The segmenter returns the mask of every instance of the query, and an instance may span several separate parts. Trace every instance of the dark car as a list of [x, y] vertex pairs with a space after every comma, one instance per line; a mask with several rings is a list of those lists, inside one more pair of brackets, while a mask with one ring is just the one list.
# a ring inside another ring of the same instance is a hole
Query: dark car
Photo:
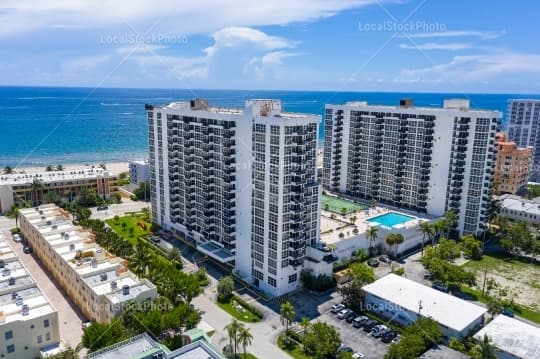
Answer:
[[389, 330], [391, 331], [388, 331], [381, 336], [381, 341], [385, 343], [389, 343], [397, 337], [398, 333], [398, 332], [394, 330]]
[[386, 263], [390, 263], [390, 258], [386, 255], [382, 255], [378, 257], [379, 261]]
[[104, 205], [100, 205], [102, 206], [98, 206], [97, 209], [98, 211], [107, 210], [108, 208], [108, 206]]
[[363, 326], [363, 331], [367, 332], [371, 332], [371, 331], [375, 326], [379, 324], [377, 321], [373, 320], [370, 319], [370, 320], [364, 322], [362, 326]]
[[443, 292], [447, 293], [449, 292], [449, 288], [443, 283], [439, 282], [436, 282], [432, 284], [432, 288]]
[[345, 346], [343, 346], [338, 349], [338, 353], [345, 352], [353, 353], [354, 351], [351, 347]]
[[348, 323], [352, 323], [354, 319], [358, 316], [354, 311], [351, 311], [345, 318]]
[[367, 262], [369, 266], [376, 267], [378, 267], [380, 263], [376, 258], [372, 258], [374, 259], [371, 259]]
[[365, 322], [368, 320], [369, 320], [369, 318], [365, 316], [359, 316], [355, 318], [352, 323], [353, 323], [353, 327], [358, 328], [360, 328], [363, 324]]
[[30, 246], [26, 245], [23, 249], [23, 252], [26, 254], [28, 254], [32, 253], [32, 248]]
[[509, 317], [513, 317], [515, 316], [513, 311], [510, 309], [506, 307], [505, 307], [502, 312], [502, 314]]

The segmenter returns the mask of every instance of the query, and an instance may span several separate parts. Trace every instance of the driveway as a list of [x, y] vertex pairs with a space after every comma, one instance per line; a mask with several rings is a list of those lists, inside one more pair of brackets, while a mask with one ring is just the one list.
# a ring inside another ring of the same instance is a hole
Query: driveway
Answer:
[[52, 305], [58, 311], [60, 336], [63, 341], [74, 349], [81, 341], [82, 333], [82, 315], [58, 286], [41, 265], [37, 259], [32, 255], [23, 253], [23, 247], [21, 243], [15, 243], [11, 238], [9, 231], [3, 231], [6, 241], [12, 248], [28, 271], [32, 275], [41, 291]]
[[122, 203], [118, 204], [114, 204], [108, 205], [108, 210], [102, 210], [98, 211], [96, 207], [91, 208], [91, 218], [103, 220], [115, 217], [115, 215], [122, 216], [127, 212], [138, 212], [145, 208], [150, 208], [150, 202], [137, 201], [133, 201], [128, 198], [122, 198]]

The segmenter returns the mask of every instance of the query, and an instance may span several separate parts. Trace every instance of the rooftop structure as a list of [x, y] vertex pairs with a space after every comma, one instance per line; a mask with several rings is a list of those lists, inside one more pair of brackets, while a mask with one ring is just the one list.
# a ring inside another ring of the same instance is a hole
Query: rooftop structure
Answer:
[[397, 207], [440, 217], [451, 209], [458, 214], [457, 230], [460, 234], [482, 232], [487, 218], [488, 200], [495, 162], [495, 137], [501, 116], [500, 112], [471, 109], [467, 100], [445, 100], [443, 108], [425, 107], [414, 107], [412, 101], [404, 98], [398, 106], [369, 105], [365, 102], [351, 102], [341, 105], [326, 104], [323, 185], [328, 190], [346, 194], [356, 199], [368, 201], [372, 199]]
[[469, 356], [443, 345], [437, 345], [427, 351], [418, 358], [420, 359], [468, 359]]
[[505, 194], [497, 197], [501, 204], [500, 215], [510, 219], [519, 220], [534, 224], [540, 224], [540, 197], [529, 200], [522, 197], [509, 194]]
[[494, 180], [497, 184], [500, 193], [520, 194], [526, 191], [527, 187], [533, 152], [531, 147], [523, 148], [518, 148], [515, 142], [507, 141], [505, 133], [499, 133], [496, 138], [497, 153], [496, 158], [496, 162], [494, 176]]
[[366, 303], [372, 310], [392, 319], [399, 323], [407, 325], [411, 324], [419, 317], [430, 317], [441, 325], [441, 328], [447, 337], [462, 337], [483, 323], [487, 309], [450, 295], [394, 274], [388, 275], [362, 288], [366, 295]]
[[35, 281], [0, 234], [0, 332], [2, 336], [0, 348], [0, 355], [5, 358], [37, 357], [46, 347], [60, 342], [58, 314], [55, 308], [48, 300], [38, 287]]
[[15, 203], [22, 204], [28, 201], [32, 203], [37, 203], [41, 201], [47, 193], [55, 193], [58, 197], [68, 201], [73, 200], [78, 194], [81, 188], [94, 189], [99, 196], [105, 199], [109, 198], [111, 194], [111, 189], [115, 184], [116, 177], [108, 171], [101, 168], [84, 168], [84, 169], [64, 171], [54, 171], [28, 174], [24, 173], [17, 173], [0, 175], [0, 213], [7, 212]]
[[489, 337], [493, 345], [500, 351], [499, 358], [521, 358], [525, 359], [536, 358], [540, 358], [540, 327], [535, 326], [503, 315], [499, 315], [493, 320], [484, 327], [484, 328], [474, 335], [474, 339], [481, 340], [486, 335]]
[[124, 304], [131, 301], [138, 301], [153, 300], [157, 294], [156, 287], [146, 279], [141, 279], [127, 269], [127, 262], [120, 258], [111, 256], [102, 248], [96, 244], [94, 234], [82, 228], [72, 224], [68, 213], [54, 205], [44, 205], [39, 207], [20, 210], [20, 225], [22, 232], [38, 257], [52, 275], [67, 292], [85, 315], [92, 320], [103, 322], [107, 322], [122, 311]]

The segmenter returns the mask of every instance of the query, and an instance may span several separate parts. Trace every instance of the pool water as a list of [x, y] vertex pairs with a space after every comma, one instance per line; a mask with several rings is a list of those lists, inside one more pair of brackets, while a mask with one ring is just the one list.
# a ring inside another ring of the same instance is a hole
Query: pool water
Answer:
[[394, 212], [390, 212], [385, 214], [375, 217], [368, 219], [368, 223], [378, 223], [384, 226], [391, 227], [402, 224], [416, 219], [413, 217]]

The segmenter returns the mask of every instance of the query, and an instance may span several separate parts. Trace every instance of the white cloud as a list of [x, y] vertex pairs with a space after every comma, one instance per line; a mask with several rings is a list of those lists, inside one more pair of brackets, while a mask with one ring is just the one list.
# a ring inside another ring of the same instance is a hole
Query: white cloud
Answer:
[[132, 45], [118, 48], [115, 52], [120, 55], [125, 56], [144, 53], [151, 53], [168, 48], [167, 46], [141, 43], [141, 44]]
[[415, 44], [411, 44], [403, 43], [399, 45], [400, 48], [405, 49], [428, 50], [446, 50], [455, 51], [460, 50], [467, 49], [471, 47], [471, 45], [466, 43], [435, 43], [429, 42], [431, 43]]
[[489, 80], [500, 75], [519, 74], [540, 74], [540, 54], [532, 54], [508, 52], [501, 52], [497, 53], [493, 53], [477, 55], [455, 56], [450, 62], [436, 65], [424, 68], [408, 69], [402, 70], [400, 75], [394, 80], [398, 82], [424, 82], [445, 81], [447, 78], [453, 82], [476, 82]]
[[283, 25], [295, 22], [307, 22], [330, 16], [342, 11], [375, 3], [379, 0], [272, 0], [255, 2], [251, 0], [155, 0], [151, 1], [145, 0], [116, 1], [104, 0], [46, 0], [2, 0], [0, 11], [0, 36], [32, 31], [51, 27], [80, 27], [106, 29], [117, 28], [123, 30], [133, 27], [141, 32], [153, 26], [153, 30], [158, 31], [164, 30], [183, 34], [210, 33], [224, 27], [235, 26], [248, 26]]
[[266, 50], [270, 50], [282, 48], [292, 47], [293, 43], [284, 38], [267, 35], [267, 34], [261, 31], [247, 27], [228, 27], [215, 32], [214, 32], [212, 36], [215, 42], [212, 46], [208, 47], [205, 51], [209, 56], [213, 56], [221, 48], [231, 48], [246, 44], [259, 47]]
[[283, 64], [283, 60], [290, 57], [298, 56], [301, 54], [297, 52], [290, 52], [281, 50], [267, 53], [260, 57], [254, 57], [247, 63], [243, 73], [247, 73], [252, 70], [257, 78], [261, 79], [265, 77], [269, 71], [275, 71], [275, 69]]
[[82, 57], [64, 61], [62, 64], [62, 70], [68, 73], [72, 73], [80, 71], [85, 71], [87, 72], [92, 70], [101, 64], [108, 61], [112, 57], [109, 55], [97, 55], [95, 56]]
[[461, 37], [468, 37], [479, 38], [483, 40], [489, 40], [499, 38], [505, 35], [506, 31], [504, 30], [496, 32], [485, 31], [467, 30], [458, 30], [454, 31], [427, 32], [403, 34], [396, 36], [403, 38], [409, 37], [410, 38], [438, 38]]

